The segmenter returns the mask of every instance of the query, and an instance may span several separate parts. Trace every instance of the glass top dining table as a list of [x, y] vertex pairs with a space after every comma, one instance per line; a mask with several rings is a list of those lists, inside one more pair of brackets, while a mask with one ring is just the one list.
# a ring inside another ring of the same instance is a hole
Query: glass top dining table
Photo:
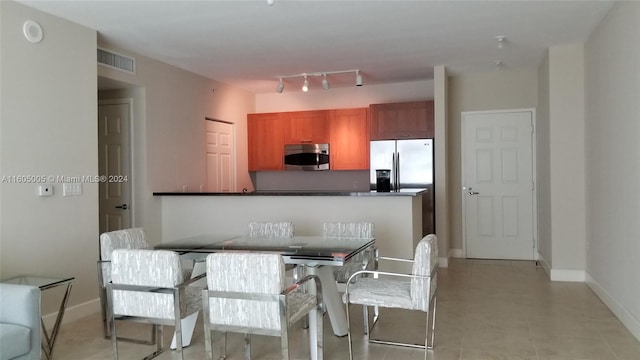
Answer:
[[365, 249], [373, 246], [375, 238], [328, 237], [318, 236], [295, 236], [288, 238], [267, 238], [213, 234], [205, 234], [168, 242], [157, 245], [153, 248], [174, 251], [184, 253], [207, 253], [223, 251], [242, 251], [278, 253], [283, 256], [285, 263], [293, 264], [342, 266], [349, 259]]
[[[184, 254], [194, 259], [203, 258], [209, 253], [220, 252], [262, 252], [277, 253], [281, 255], [285, 263], [305, 266], [307, 274], [318, 276], [322, 285], [323, 301], [330, 319], [333, 331], [336, 336], [343, 336], [347, 335], [348, 326], [344, 306], [338, 291], [333, 273], [333, 266], [343, 266], [347, 260], [368, 249], [374, 249], [375, 238], [324, 237], [320, 236], [294, 236], [290, 238], [266, 238], [217, 234], [205, 234], [163, 243], [155, 246], [154, 249], [169, 250]], [[198, 262], [194, 265], [193, 274], [200, 274], [205, 271], [202, 267], [204, 262]]]

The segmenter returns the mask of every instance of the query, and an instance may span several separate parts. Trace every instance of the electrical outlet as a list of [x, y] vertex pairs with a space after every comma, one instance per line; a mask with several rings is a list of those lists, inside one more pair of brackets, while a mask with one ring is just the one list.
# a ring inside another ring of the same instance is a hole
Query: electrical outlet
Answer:
[[52, 196], [53, 194], [53, 185], [51, 184], [43, 184], [38, 186], [38, 196], [45, 197]]
[[358, 181], [356, 180], [354, 181], [353, 182], [353, 189], [358, 189]]

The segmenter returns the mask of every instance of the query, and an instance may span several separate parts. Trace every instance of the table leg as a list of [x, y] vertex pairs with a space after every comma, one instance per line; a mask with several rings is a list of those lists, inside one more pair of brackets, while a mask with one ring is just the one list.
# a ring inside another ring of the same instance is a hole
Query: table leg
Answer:
[[[197, 313], [192, 314], [181, 320], [182, 330], [182, 342], [184, 348], [190, 345], [195, 328], [199, 312], [195, 312]], [[191, 276], [191, 278], [195, 277], [206, 272], [206, 266], [204, 261], [195, 261], [193, 269]], [[190, 285], [191, 286], [201, 286], [206, 287], [206, 279], [202, 279]], [[177, 346], [176, 341], [176, 336], [174, 332], [170, 348], [175, 350]]]
[[41, 318], [41, 323], [43, 334], [43, 340], [41, 346], [43, 353], [48, 360], [52, 359], [55, 342], [57, 338], [59, 329], [64, 315], [69, 297], [71, 290], [72, 284], [73, 283], [69, 282], [57, 314], [56, 320], [50, 334], [47, 330], [43, 320]]
[[330, 319], [334, 334], [341, 337], [347, 335], [347, 324], [345, 308], [338, 291], [333, 273], [333, 267], [329, 266], [307, 266], [306, 270], [307, 270], [309, 274], [318, 276], [322, 285], [322, 291], [323, 301]]

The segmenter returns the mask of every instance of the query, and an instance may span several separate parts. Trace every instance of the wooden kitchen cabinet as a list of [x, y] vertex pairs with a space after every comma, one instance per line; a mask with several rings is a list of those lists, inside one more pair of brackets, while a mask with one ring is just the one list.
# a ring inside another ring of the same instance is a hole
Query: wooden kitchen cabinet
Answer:
[[371, 140], [404, 139], [434, 138], [434, 102], [431, 100], [427, 101], [422, 101], [398, 103], [376, 104], [370, 105], [370, 112]]
[[302, 111], [281, 113], [288, 119], [288, 125], [285, 134], [285, 144], [312, 143], [310, 144], [329, 143], [329, 111], [325, 110], [317, 111]]
[[330, 170], [368, 170], [370, 158], [369, 151], [369, 133], [370, 135], [368, 112], [368, 108], [356, 108], [352, 109], [338, 109], [329, 111], [330, 147]]
[[287, 119], [280, 113], [263, 113], [259, 114], [247, 114], [247, 120], [248, 142], [248, 171], [257, 171], [284, 170], [283, 159], [284, 155], [285, 133], [289, 124]]

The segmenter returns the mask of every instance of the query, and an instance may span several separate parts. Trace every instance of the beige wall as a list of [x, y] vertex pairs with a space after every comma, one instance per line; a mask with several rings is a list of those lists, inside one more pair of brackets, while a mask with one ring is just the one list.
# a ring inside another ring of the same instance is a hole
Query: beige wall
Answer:
[[[549, 55], [548, 50], [538, 71], [538, 107], [536, 113], [537, 118], [536, 127], [536, 176], [537, 232], [537, 246], [541, 261], [548, 264], [552, 263], [552, 243], [551, 230], [552, 218], [551, 214], [550, 165], [550, 150], [549, 146], [550, 140], [549, 92]], [[545, 268], [549, 271], [549, 265]]]
[[433, 99], [434, 95], [434, 80], [427, 80], [380, 85], [368, 85], [365, 78], [364, 86], [358, 87], [331, 88], [331, 90], [311, 89], [306, 93], [302, 92], [299, 87], [287, 86], [283, 93], [275, 93], [276, 82], [274, 80], [274, 92], [268, 93], [256, 94], [256, 113], [271, 112], [328, 109], [368, 107], [369, 104], [411, 101]]
[[452, 250], [459, 250], [460, 256], [463, 247], [462, 226], [461, 142], [461, 112], [469, 111], [496, 110], [522, 108], [537, 108], [537, 73], [535, 69], [512, 70], [505, 69], [490, 72], [450, 77], [448, 83], [448, 121], [447, 149], [449, 153], [447, 157], [448, 165], [449, 207], [450, 231], [450, 246]]
[[132, 75], [102, 66], [98, 66], [98, 74], [103, 77], [121, 82], [124, 89], [101, 92], [100, 99], [125, 97], [134, 99], [134, 132], [133, 136], [134, 176], [134, 201], [135, 226], [144, 226], [154, 243], [161, 237], [160, 219], [160, 201], [151, 195], [155, 191], [200, 191], [201, 185], [206, 184], [205, 133], [205, 116], [234, 123], [236, 151], [236, 189], [253, 188], [247, 170], [247, 155], [246, 114], [254, 111], [254, 95], [227, 85], [134, 53], [115, 48], [102, 41], [100, 47], [136, 58], [136, 74]]
[[572, 45], [554, 46], [549, 49], [549, 120], [550, 184], [552, 253], [551, 272], [551, 280], [584, 280], [585, 258], [585, 187], [584, 176], [585, 172], [584, 111], [584, 64], [582, 43]]
[[[97, 162], [96, 31], [43, 13], [13, 2], [1, 1], [0, 6], [0, 90], [1, 94], [0, 121], [0, 176], [36, 175], [71, 176], [97, 175]], [[81, 308], [75, 316], [82, 316], [82, 304], [90, 303], [96, 306], [83, 308], [91, 312], [97, 309], [96, 269], [98, 230], [98, 184], [83, 184], [82, 196], [62, 197], [62, 184], [53, 181], [54, 195], [50, 197], [37, 197], [37, 183], [19, 184], [3, 182], [0, 186], [0, 277], [4, 278], [23, 273], [56, 276], [76, 276], [69, 305]], [[38, 44], [29, 43], [22, 34], [22, 25], [28, 19], [35, 20], [43, 27], [44, 39]], [[54, 291], [43, 299], [43, 315], [56, 311], [59, 300]]]
[[[640, 271], [640, 201], [637, 190], [640, 179], [640, 140], [640, 119], [640, 6], [639, 2], [621, 2], [616, 4], [585, 44], [585, 86], [586, 199], [586, 259], [587, 280], [595, 291], [632, 332], [640, 340], [640, 282], [637, 275]], [[629, 340], [621, 337], [621, 341]]]

